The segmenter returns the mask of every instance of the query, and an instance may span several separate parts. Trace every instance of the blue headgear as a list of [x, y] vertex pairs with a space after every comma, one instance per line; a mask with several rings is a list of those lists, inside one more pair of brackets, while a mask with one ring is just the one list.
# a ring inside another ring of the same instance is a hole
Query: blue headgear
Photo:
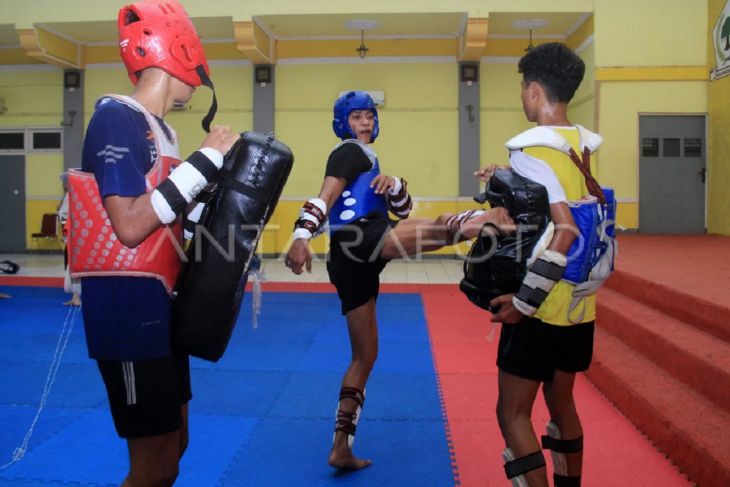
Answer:
[[350, 138], [356, 138], [356, 134], [353, 133], [348, 122], [348, 118], [351, 112], [355, 110], [372, 110], [374, 117], [374, 126], [370, 142], [373, 142], [377, 137], [379, 133], [379, 128], [378, 115], [375, 103], [368, 93], [361, 91], [351, 91], [338, 98], [334, 105], [334, 110], [333, 129], [336, 135], [344, 140]]

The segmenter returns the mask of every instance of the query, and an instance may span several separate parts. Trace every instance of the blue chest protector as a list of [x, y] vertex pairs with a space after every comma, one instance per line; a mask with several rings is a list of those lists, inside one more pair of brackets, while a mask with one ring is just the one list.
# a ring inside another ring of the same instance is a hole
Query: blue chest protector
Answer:
[[378, 212], [385, 217], [388, 213], [385, 196], [376, 194], [370, 184], [375, 177], [380, 174], [378, 160], [374, 151], [355, 139], [348, 139], [339, 144], [357, 143], [373, 164], [369, 171], [361, 173], [356, 179], [346, 186], [342, 194], [333, 205], [330, 211], [329, 218], [330, 233], [334, 232], [343, 226], [366, 216], [374, 212]]

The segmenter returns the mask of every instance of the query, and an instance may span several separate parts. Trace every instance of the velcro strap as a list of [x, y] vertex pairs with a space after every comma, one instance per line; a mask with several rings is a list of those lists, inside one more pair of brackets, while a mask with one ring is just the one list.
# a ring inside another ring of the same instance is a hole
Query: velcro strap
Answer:
[[463, 224], [465, 222], [469, 220], [475, 214], [477, 210], [467, 210], [452, 216], [447, 219], [446, 225], [454, 235], [457, 233]]
[[356, 388], [348, 387], [342, 387], [340, 390], [339, 399], [340, 401], [344, 399], [350, 399], [355, 401], [362, 407], [364, 403], [365, 398], [363, 392]]
[[407, 188], [407, 184], [405, 180], [401, 178], [399, 181], [400, 183], [400, 187], [396, 193], [391, 193], [389, 189], [387, 196], [388, 199], [394, 201], [400, 201], [408, 195]]
[[581, 487], [581, 476], [574, 477], [570, 477], [557, 474], [553, 474], [554, 484], [555, 487]]
[[548, 292], [545, 291], [539, 288], [532, 288], [524, 284], [522, 284], [518, 292], [515, 297], [520, 300], [538, 309], [545, 300], [547, 298]]
[[199, 171], [206, 181], [212, 181], [216, 176], [218, 172], [218, 169], [212, 161], [204, 154], [200, 151], [196, 151], [187, 158], [187, 162], [191, 164], [195, 169]]
[[162, 196], [175, 214], [180, 214], [186, 207], [188, 203], [172, 180], [168, 178], [158, 185], [156, 189]]
[[191, 235], [195, 233], [195, 228], [198, 222], [193, 220], [185, 219], [184, 224], [184, 231], [189, 234], [191, 234]]
[[401, 213], [405, 211], [410, 211], [412, 208], [412, 198], [408, 193], [403, 201], [399, 200], [388, 200], [388, 205], [390, 210], [394, 213]]
[[583, 438], [582, 436], [578, 438], [570, 440], [559, 439], [544, 435], [541, 438], [541, 444], [543, 449], [548, 449], [558, 453], [566, 453], [568, 454], [577, 453], [583, 450]]
[[193, 199], [194, 201], [199, 202], [206, 204], [211, 201], [215, 193], [215, 189], [216, 185], [212, 184], [207, 186], [196, 195]]
[[307, 230], [311, 233], [314, 234], [320, 226], [311, 220], [299, 219], [295, 223], [295, 228], [303, 228]]
[[310, 202], [306, 202], [303, 206], [303, 211], [313, 216], [319, 221], [319, 226], [323, 223], [326, 217], [325, 215], [319, 207]]
[[561, 279], [565, 269], [565, 267], [553, 262], [550, 262], [539, 258], [530, 266], [530, 271], [553, 281], [557, 281]]
[[544, 456], [541, 450], [508, 462], [504, 464], [504, 467], [507, 478], [510, 479], [531, 471], [545, 466], [546, 465]]
[[355, 435], [357, 426], [354, 422], [355, 414], [349, 413], [338, 409], [335, 431], [342, 431], [350, 435]]

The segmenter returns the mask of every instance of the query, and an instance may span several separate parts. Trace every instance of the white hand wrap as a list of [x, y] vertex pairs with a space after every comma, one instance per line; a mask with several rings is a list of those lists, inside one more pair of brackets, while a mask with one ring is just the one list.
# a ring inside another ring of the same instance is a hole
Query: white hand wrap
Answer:
[[195, 152], [184, 162], [173, 171], [153, 192], [151, 198], [152, 207], [162, 223], [167, 224], [173, 222], [176, 218], [202, 189], [216, 176], [223, 163], [223, 155], [213, 148], [205, 147]]
[[312, 198], [305, 203], [300, 211], [299, 219], [295, 223], [295, 227], [293, 235], [293, 240], [304, 239], [308, 240], [324, 231], [324, 223], [326, 219], [327, 211], [326, 203], [321, 198]]
[[389, 211], [390, 211], [400, 219], [404, 219], [408, 218], [413, 205], [412, 199], [407, 190], [407, 181], [392, 176], [395, 184], [393, 188], [390, 188], [386, 194], [386, 199]]
[[528, 316], [534, 315], [537, 310], [547, 297], [557, 281], [561, 279], [567, 263], [566, 256], [555, 251], [547, 250], [530, 266], [519, 290], [512, 300], [514, 306], [522, 313]]

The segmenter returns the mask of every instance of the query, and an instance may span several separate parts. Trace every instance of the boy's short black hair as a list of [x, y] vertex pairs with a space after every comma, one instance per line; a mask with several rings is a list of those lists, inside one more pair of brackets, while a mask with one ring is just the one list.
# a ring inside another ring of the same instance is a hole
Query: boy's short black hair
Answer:
[[523, 80], [527, 83], [534, 81], [538, 82], [544, 89], [549, 100], [554, 103], [559, 102], [569, 103], [584, 77], [585, 65], [581, 58], [565, 45], [557, 42], [552, 42], [539, 45], [531, 50], [520, 59], [517, 71], [523, 75]]

